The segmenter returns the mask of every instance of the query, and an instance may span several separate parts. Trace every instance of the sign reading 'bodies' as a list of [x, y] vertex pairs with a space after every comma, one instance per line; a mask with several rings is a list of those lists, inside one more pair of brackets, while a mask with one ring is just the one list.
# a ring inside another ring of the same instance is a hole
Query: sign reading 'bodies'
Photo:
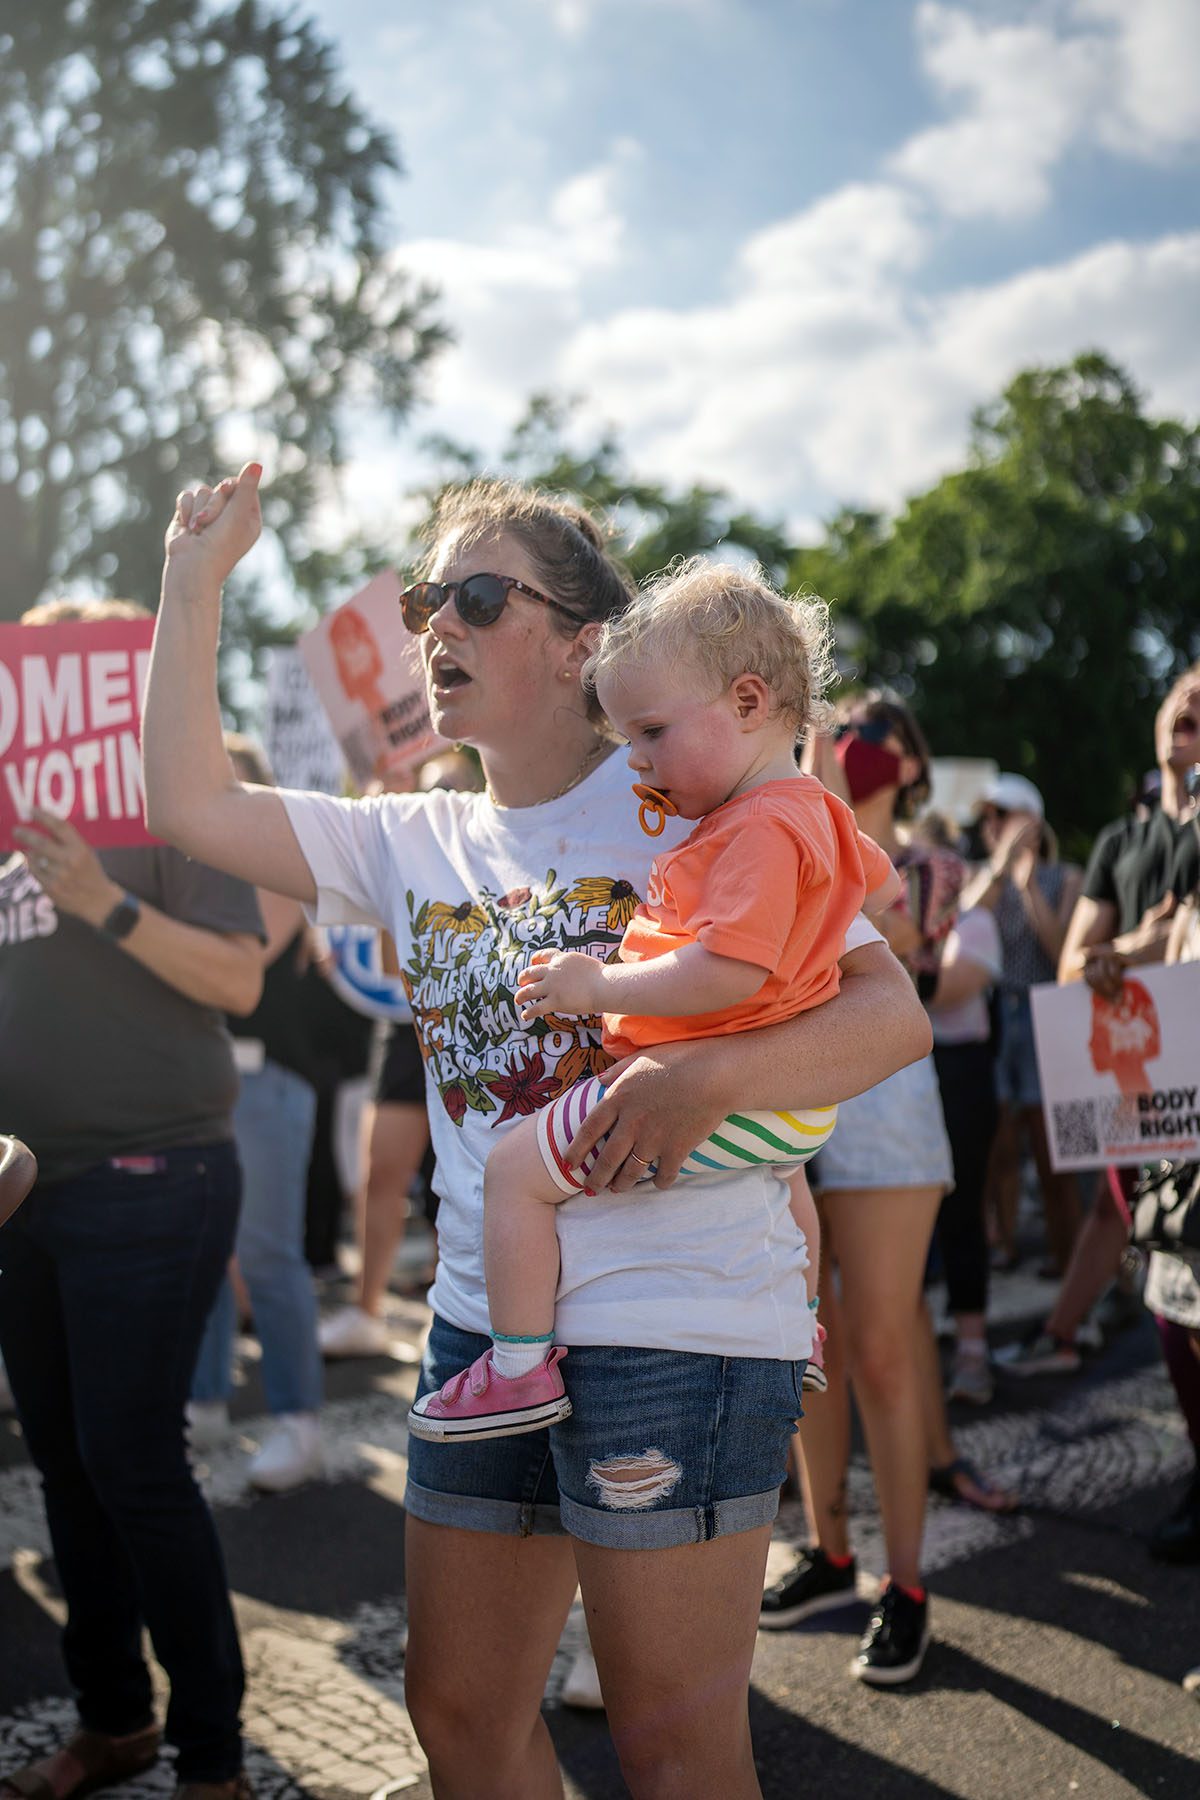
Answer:
[[154, 625], [152, 619], [114, 620], [41, 626], [0, 625], [0, 853], [13, 848], [12, 830], [40, 808], [68, 820], [96, 847], [140, 845], [153, 841], [144, 827], [139, 745], [141, 708]]

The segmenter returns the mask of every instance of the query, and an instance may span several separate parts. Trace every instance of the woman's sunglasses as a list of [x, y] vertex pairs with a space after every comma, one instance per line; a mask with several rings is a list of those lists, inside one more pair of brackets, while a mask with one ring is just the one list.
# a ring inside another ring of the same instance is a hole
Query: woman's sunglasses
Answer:
[[516, 578], [489, 573], [478, 573], [460, 583], [418, 582], [400, 594], [400, 604], [405, 625], [411, 633], [420, 634], [426, 631], [434, 614], [452, 599], [462, 621], [471, 627], [486, 627], [496, 622], [505, 608], [510, 591], [515, 590], [534, 601], [555, 609], [580, 624], [588, 623], [586, 618], [556, 600], [539, 592]]
[[835, 741], [839, 741], [848, 735], [854, 735], [866, 743], [880, 745], [892, 734], [893, 728], [890, 722], [883, 718], [870, 718], [862, 721], [843, 721], [835, 726], [833, 734]]

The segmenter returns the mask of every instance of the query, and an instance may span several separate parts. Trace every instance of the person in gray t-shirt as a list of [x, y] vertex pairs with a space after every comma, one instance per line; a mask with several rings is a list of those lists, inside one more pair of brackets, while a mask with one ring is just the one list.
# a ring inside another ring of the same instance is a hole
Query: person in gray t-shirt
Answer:
[[[143, 1625], [172, 1684], [165, 1731], [178, 1750], [178, 1782], [223, 1784], [231, 1797], [246, 1793], [240, 1734], [242, 1664], [223, 1565], [210, 1513], [190, 1473], [184, 1439], [184, 1408], [200, 1336], [232, 1248], [241, 1186], [229, 1117], [238, 1082], [222, 1014], [252, 1009], [262, 984], [261, 922], [253, 890], [162, 845], [97, 852], [68, 824], [39, 812], [19, 836], [23, 850], [0, 866], [0, 1124], [24, 1138], [40, 1163], [34, 1191], [0, 1230], [0, 1344], [29, 1451], [42, 1477], [50, 1532], [68, 1612], [62, 1647], [82, 1726], [59, 1751], [26, 1770], [0, 1768], [0, 1797], [25, 1790], [39, 1776], [61, 1800], [83, 1787], [106, 1786], [150, 1766], [159, 1751], [151, 1684], [141, 1647]], [[40, 608], [27, 623], [112, 616], [111, 609]]]

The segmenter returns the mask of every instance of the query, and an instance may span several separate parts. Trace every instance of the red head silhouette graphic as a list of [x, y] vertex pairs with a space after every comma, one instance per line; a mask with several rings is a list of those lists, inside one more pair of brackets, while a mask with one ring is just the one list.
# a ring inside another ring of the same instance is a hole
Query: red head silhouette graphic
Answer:
[[372, 714], [380, 713], [387, 703], [379, 685], [384, 672], [383, 658], [373, 632], [365, 617], [352, 606], [347, 605], [338, 610], [330, 620], [329, 637], [335, 660], [338, 680], [348, 699], [356, 701]]
[[1158, 1017], [1152, 996], [1141, 982], [1125, 978], [1119, 999], [1113, 1003], [1094, 991], [1092, 995], [1092, 1023], [1089, 1049], [1094, 1069], [1100, 1074], [1112, 1073], [1121, 1093], [1130, 1097], [1152, 1091], [1153, 1085], [1144, 1065], [1162, 1052]]

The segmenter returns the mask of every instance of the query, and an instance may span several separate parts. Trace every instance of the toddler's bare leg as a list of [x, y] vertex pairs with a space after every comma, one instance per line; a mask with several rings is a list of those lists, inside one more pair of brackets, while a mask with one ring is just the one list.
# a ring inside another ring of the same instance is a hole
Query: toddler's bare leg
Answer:
[[817, 1297], [821, 1242], [819, 1218], [806, 1175], [802, 1167], [795, 1170], [788, 1178], [790, 1197], [789, 1208], [794, 1221], [805, 1237], [808, 1248], [808, 1265], [805, 1271], [806, 1293], [810, 1303]]
[[554, 1208], [565, 1198], [548, 1175], [538, 1144], [536, 1121], [528, 1117], [497, 1145], [488, 1158], [485, 1173], [484, 1254], [489, 1309], [493, 1331], [506, 1337], [542, 1337], [552, 1333], [559, 1264]]

